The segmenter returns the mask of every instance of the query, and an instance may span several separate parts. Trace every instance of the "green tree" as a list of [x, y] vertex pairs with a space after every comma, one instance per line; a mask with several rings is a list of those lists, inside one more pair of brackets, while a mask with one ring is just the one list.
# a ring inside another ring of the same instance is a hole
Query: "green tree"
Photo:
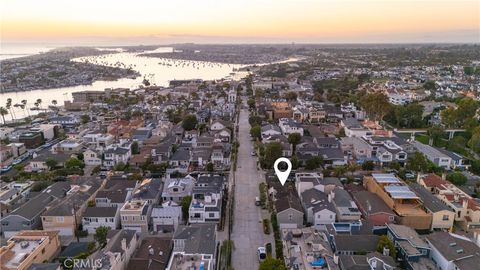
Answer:
[[195, 128], [197, 124], [197, 119], [195, 115], [191, 114], [185, 116], [182, 122], [182, 126], [185, 130], [189, 131], [195, 129]]
[[314, 156], [305, 161], [305, 169], [309, 170], [313, 170], [317, 169], [322, 165], [323, 161], [321, 157], [317, 156]]
[[254, 109], [255, 107], [255, 103], [256, 105], [255, 99], [251, 98], [250, 97], [247, 101], [247, 105], [248, 105], [250, 109]]
[[370, 119], [377, 121], [381, 121], [386, 114], [390, 111], [390, 104], [387, 96], [379, 91], [374, 93], [365, 95], [359, 99], [360, 104], [365, 110]]
[[269, 256], [264, 260], [264, 261], [260, 263], [259, 270], [286, 270], [286, 268], [282, 260], [278, 259], [275, 259]]
[[119, 162], [115, 165], [114, 170], [117, 171], [123, 171], [125, 170], [127, 166], [126, 164], [122, 162]]
[[136, 141], [134, 141], [131, 146], [131, 150], [132, 154], [138, 154], [140, 153], [139, 148], [138, 142]]
[[94, 175], [99, 174], [101, 170], [101, 166], [97, 166], [93, 168], [92, 171], [92, 175]]
[[414, 154], [409, 155], [407, 160], [406, 167], [408, 169], [417, 172], [426, 172], [428, 168], [429, 165], [427, 160], [423, 154], [419, 152], [412, 153]]
[[377, 250], [379, 253], [383, 253], [383, 249], [385, 248], [389, 249], [389, 255], [394, 258], [396, 258], [396, 249], [393, 242], [385, 235], [381, 235], [383, 236], [380, 236], [377, 246]]
[[187, 222], [189, 218], [189, 209], [192, 199], [192, 197], [190, 196], [187, 196], [183, 197], [180, 204], [182, 208], [182, 216], [184, 221]]
[[423, 88], [427, 90], [435, 90], [436, 88], [435, 82], [433, 81], [427, 81], [423, 84]]
[[441, 126], [437, 125], [435, 125], [429, 128], [428, 127], [427, 133], [430, 137], [430, 145], [437, 145], [439, 140], [441, 139], [444, 134], [444, 130]]
[[82, 115], [81, 118], [81, 122], [82, 124], [86, 124], [86, 123], [90, 122], [91, 119], [89, 115]]
[[250, 116], [249, 119], [249, 123], [251, 127], [252, 125], [252, 127], [257, 125], [261, 125], [262, 123], [262, 119], [258, 116]]
[[284, 98], [288, 101], [293, 101], [297, 100], [297, 93], [293, 92], [294, 91], [290, 91], [286, 93], [285, 92]]
[[301, 141], [301, 135], [298, 133], [292, 133], [288, 135], [288, 141], [292, 146], [294, 155], [296, 152], [296, 148], [297, 144]]
[[206, 170], [210, 172], [213, 172], [214, 170], [214, 164], [210, 162], [206, 165]]
[[343, 175], [347, 172], [347, 167], [345, 166], [336, 166], [338, 167], [334, 167], [334, 175], [337, 177], [339, 177]]
[[261, 140], [261, 127], [258, 125], [254, 126], [250, 129], [250, 135], [254, 138], [260, 140]]
[[77, 158], [73, 157], [67, 159], [64, 164], [66, 168], [70, 169], [75, 168], [79, 168], [83, 169], [85, 165], [82, 161]]
[[47, 160], [45, 162], [49, 169], [51, 170], [57, 167], [58, 163], [55, 159], [51, 158], [47, 158]]
[[374, 162], [370, 160], [363, 162], [361, 168], [362, 166], [362, 170], [369, 171], [373, 170], [375, 166]]
[[264, 168], [269, 169], [273, 168], [274, 163], [278, 158], [282, 157], [283, 150], [282, 149], [282, 145], [278, 142], [272, 142], [265, 145], [265, 153], [264, 155], [262, 164]]
[[464, 185], [467, 181], [468, 180], [467, 177], [460, 172], [454, 172], [449, 174], [448, 174], [446, 178], [447, 180], [456, 185], [460, 186]]
[[107, 239], [107, 235], [109, 231], [112, 228], [105, 226], [101, 226], [97, 228], [95, 232], [94, 239], [96, 240], [100, 247], [104, 247], [106, 243]]
[[2, 118], [4, 124], [6, 123], [5, 120], [5, 115], [8, 115], [8, 110], [6, 108], [2, 107], [0, 107], [0, 114]]
[[475, 128], [469, 141], [468, 140], [468, 145], [471, 149], [477, 153], [480, 153], [480, 127], [476, 127], [478, 128]]

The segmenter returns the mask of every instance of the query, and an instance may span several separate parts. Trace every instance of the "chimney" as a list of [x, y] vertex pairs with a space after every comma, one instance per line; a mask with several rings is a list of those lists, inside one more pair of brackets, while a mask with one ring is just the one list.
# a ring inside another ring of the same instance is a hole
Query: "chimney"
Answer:
[[329, 193], [328, 196], [328, 202], [331, 203], [332, 201], [332, 193]]
[[441, 178], [444, 180], [446, 180], [446, 173], [444, 173], [446, 172], [442, 173]]
[[468, 202], [467, 198], [463, 198], [462, 205], [463, 208], [466, 209], [468, 208]]
[[384, 247], [383, 250], [383, 255], [385, 256], [389, 256], [390, 250], [386, 247]]
[[122, 250], [126, 251], [127, 249], [127, 247], [126, 238], [122, 238], [121, 243]]
[[[372, 269], [376, 269], [377, 267], [377, 262], [376, 258], [373, 258], [371, 261], [371, 267]], [[387, 254], [386, 256], [388, 256]]]

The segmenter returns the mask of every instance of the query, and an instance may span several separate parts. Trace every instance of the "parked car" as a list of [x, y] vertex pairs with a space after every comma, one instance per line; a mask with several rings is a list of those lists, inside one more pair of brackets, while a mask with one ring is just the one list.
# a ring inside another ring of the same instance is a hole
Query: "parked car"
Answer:
[[267, 256], [265, 247], [258, 247], [257, 252], [258, 258], [260, 262], [266, 259]]
[[254, 151], [252, 151], [251, 154], [251, 156], [256, 156], [256, 152]]
[[255, 200], [255, 204], [256, 206], [260, 206], [261, 205], [261, 201], [259, 197], [256, 197]]

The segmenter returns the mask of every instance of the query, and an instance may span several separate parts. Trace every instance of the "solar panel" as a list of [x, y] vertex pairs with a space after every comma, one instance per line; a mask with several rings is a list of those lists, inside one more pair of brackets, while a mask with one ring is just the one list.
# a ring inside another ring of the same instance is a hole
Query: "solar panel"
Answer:
[[372, 177], [379, 183], [398, 183], [401, 181], [393, 174], [372, 174]]

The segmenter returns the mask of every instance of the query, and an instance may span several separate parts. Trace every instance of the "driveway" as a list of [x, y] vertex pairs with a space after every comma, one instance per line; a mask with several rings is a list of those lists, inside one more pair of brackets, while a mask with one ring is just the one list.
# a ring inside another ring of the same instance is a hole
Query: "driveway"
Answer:
[[261, 207], [255, 206], [255, 197], [259, 196], [259, 190], [258, 185], [264, 178], [264, 174], [258, 170], [256, 165], [257, 159], [250, 154], [252, 149], [253, 144], [249, 135], [250, 127], [248, 120], [249, 115], [247, 109], [242, 109], [240, 113], [238, 138], [240, 145], [239, 149], [236, 176], [233, 228], [231, 238], [234, 241], [235, 249], [233, 253], [233, 267], [236, 269], [258, 269], [259, 264], [256, 252], [259, 246], [263, 246], [269, 242], [273, 244], [273, 233], [269, 235], [264, 235], [261, 221], [262, 219], [262, 212]]

